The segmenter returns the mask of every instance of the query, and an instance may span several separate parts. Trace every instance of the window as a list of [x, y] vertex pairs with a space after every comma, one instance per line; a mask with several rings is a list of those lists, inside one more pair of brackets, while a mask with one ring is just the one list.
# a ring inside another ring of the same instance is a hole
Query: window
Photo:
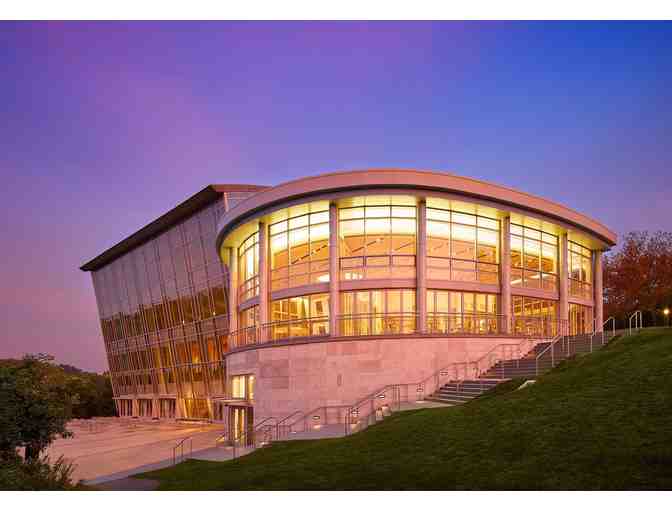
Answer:
[[569, 303], [569, 335], [577, 335], [589, 333], [593, 331], [593, 308], [573, 303]]
[[350, 336], [394, 334], [404, 334], [416, 332], [416, 295], [415, 290], [407, 289], [382, 289], [380, 290], [366, 290], [341, 293], [341, 317], [339, 318], [341, 335]]
[[207, 400], [198, 398], [185, 398], [184, 402], [186, 418], [193, 419], [209, 419], [210, 417]]
[[250, 400], [254, 400], [254, 388], [255, 378], [253, 374], [247, 374], [243, 375], [231, 376], [231, 394], [232, 398]]
[[259, 325], [259, 308], [257, 304], [244, 310], [239, 313], [239, 323], [238, 325], [239, 329], [251, 328]]
[[497, 313], [497, 296], [493, 294], [476, 293], [453, 291], [427, 290], [427, 310], [428, 332], [438, 334], [454, 334], [458, 333], [479, 334], [499, 333], [501, 329], [500, 319]]
[[570, 296], [586, 299], [592, 299], [592, 255], [591, 250], [571, 241], [568, 244], [569, 292]]
[[276, 290], [329, 281], [329, 210], [293, 217], [270, 225], [271, 279], [271, 290]]
[[313, 336], [324, 336], [329, 334], [329, 294], [313, 294], [272, 301], [272, 322], [270, 334], [270, 338], [274, 340], [278, 339]]
[[415, 278], [416, 230], [416, 206], [377, 205], [345, 208], [339, 210], [339, 240], [341, 280], [393, 278]]
[[257, 231], [246, 239], [238, 248], [238, 271], [239, 293], [239, 298], [241, 302], [251, 298], [259, 294], [259, 236]]
[[497, 284], [499, 280], [499, 221], [472, 214], [433, 208], [427, 208], [427, 279], [435, 279], [459, 281], [477, 281], [483, 283]]
[[510, 242], [511, 246], [511, 286], [518, 287], [539, 289], [557, 291], [557, 262], [558, 240], [557, 236], [527, 227], [511, 224]]
[[550, 337], [554, 336], [558, 333], [557, 308], [557, 303], [554, 301], [518, 296], [512, 296], [512, 329], [514, 334], [531, 336], [538, 335]]

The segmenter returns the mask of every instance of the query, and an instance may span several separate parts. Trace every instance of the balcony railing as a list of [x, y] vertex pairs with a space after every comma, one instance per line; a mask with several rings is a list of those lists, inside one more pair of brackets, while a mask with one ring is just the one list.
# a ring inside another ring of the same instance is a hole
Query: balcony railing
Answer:
[[[420, 322], [418, 313], [382, 313], [380, 314], [346, 314], [337, 317], [338, 337], [427, 334], [432, 335], [478, 335], [489, 336], [500, 335], [543, 338], [552, 338], [558, 334], [567, 334], [567, 322], [543, 317], [511, 317], [500, 314], [474, 313], [428, 313], [424, 332], [419, 329]], [[229, 348], [236, 349], [256, 345], [305, 338], [322, 338], [331, 336], [328, 315], [310, 318], [277, 321], [257, 326], [242, 328], [229, 334]]]
[[507, 319], [506, 315], [480, 313], [428, 313], [427, 320], [427, 333], [432, 334], [465, 334], [490, 335], [505, 334], [506, 330]]
[[342, 315], [337, 318], [339, 326], [340, 336], [364, 336], [412, 334], [417, 332], [418, 316], [416, 313], [397, 313], [377, 314], [358, 314]]

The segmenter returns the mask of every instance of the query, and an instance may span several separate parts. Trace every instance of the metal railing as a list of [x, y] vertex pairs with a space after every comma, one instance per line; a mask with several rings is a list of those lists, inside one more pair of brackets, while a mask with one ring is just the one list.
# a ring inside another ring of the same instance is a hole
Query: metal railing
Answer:
[[[175, 465], [180, 462], [187, 458], [191, 457], [193, 454], [193, 437], [189, 436], [184, 438], [177, 443], [173, 448], [172, 462], [174, 466]], [[185, 457], [184, 451], [187, 440], [189, 443], [189, 453], [187, 457]], [[177, 453], [178, 449], [180, 451], [179, 456]]]
[[339, 331], [341, 336], [367, 336], [390, 335], [400, 335], [417, 333], [417, 328], [419, 315], [416, 313], [373, 313], [369, 314], [350, 314], [337, 316], [337, 320], [339, 325]]
[[[469, 335], [492, 336], [499, 335], [550, 338], [567, 331], [567, 320], [550, 319], [545, 317], [525, 317], [473, 312], [455, 313], [429, 312], [426, 319], [425, 330], [421, 331], [418, 313], [393, 313], [345, 314], [337, 316], [339, 337], [427, 334], [432, 335]], [[305, 338], [325, 338], [331, 335], [328, 316], [315, 317], [271, 322], [256, 326], [245, 327], [229, 333], [228, 338], [228, 346], [232, 349]]]
[[555, 367], [556, 350], [557, 352], [558, 346], [561, 350], [565, 348], [564, 347], [563, 340], [566, 336], [559, 334], [551, 340], [548, 346], [538, 353], [535, 359], [535, 370], [537, 377], [540, 372], [540, 360], [550, 352], [551, 362], [551, 367]]
[[450, 313], [432, 312], [427, 314], [427, 333], [432, 334], [461, 334], [459, 333], [482, 335], [492, 335], [505, 334], [507, 330], [507, 326], [508, 316], [499, 314], [475, 313]]
[[[630, 315], [628, 319], [628, 334], [631, 335], [633, 334], [633, 328], [635, 333], [643, 327], [642, 322], [642, 313], [639, 309]], [[633, 326], [633, 321], [634, 323], [634, 329]]]
[[344, 424], [346, 434], [357, 429], [361, 430], [395, 407], [400, 410], [402, 403], [413, 401], [422, 402], [426, 396], [431, 395], [448, 382], [454, 382], [458, 386], [468, 380], [481, 380], [482, 390], [485, 390], [485, 379], [478, 379], [499, 361], [527, 355], [541, 339], [524, 338], [521, 342], [513, 344], [500, 344], [478, 359], [474, 361], [455, 362], [437, 371], [419, 382], [390, 384], [370, 394], [350, 407]]
[[[277, 439], [278, 429], [277, 425], [278, 421], [276, 417], [267, 417], [251, 428], [245, 431], [237, 437], [231, 438], [231, 442], [233, 457], [235, 459], [237, 455], [237, 449], [239, 446], [256, 448], [258, 437], [261, 433], [262, 439], [260, 442], [263, 445], [273, 442], [274, 432]], [[270, 421], [274, 419], [274, 423]]]
[[603, 332], [603, 344], [605, 343], [604, 340], [604, 331], [607, 324], [611, 322], [612, 327], [611, 330], [612, 330], [611, 339], [613, 339], [616, 335], [616, 321], [615, 317], [611, 316], [605, 320], [602, 326]]

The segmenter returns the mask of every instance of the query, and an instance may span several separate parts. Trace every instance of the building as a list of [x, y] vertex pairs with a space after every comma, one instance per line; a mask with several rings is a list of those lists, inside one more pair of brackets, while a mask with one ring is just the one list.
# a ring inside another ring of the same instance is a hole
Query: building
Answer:
[[225, 421], [236, 434], [263, 418], [279, 418], [325, 406], [346, 406], [388, 384], [418, 382], [449, 365], [480, 359], [498, 345], [515, 343], [521, 338], [543, 338], [601, 330], [603, 324], [601, 253], [615, 244], [617, 236], [599, 222], [556, 203], [515, 190], [451, 174], [389, 169], [323, 174], [271, 187], [212, 185], [80, 268], [92, 273], [116, 401], [121, 415]]

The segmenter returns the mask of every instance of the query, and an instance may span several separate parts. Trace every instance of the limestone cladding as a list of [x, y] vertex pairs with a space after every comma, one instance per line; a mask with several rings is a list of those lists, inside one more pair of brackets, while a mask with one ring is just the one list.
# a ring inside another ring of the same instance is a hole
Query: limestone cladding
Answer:
[[497, 337], [439, 338], [381, 338], [374, 339], [334, 341], [270, 347], [234, 353], [227, 357], [228, 375], [255, 374], [255, 421], [271, 416], [281, 418], [295, 411], [307, 412], [320, 406], [349, 405], [388, 384], [419, 382], [452, 363], [477, 360], [501, 343], [516, 344], [520, 339]]

